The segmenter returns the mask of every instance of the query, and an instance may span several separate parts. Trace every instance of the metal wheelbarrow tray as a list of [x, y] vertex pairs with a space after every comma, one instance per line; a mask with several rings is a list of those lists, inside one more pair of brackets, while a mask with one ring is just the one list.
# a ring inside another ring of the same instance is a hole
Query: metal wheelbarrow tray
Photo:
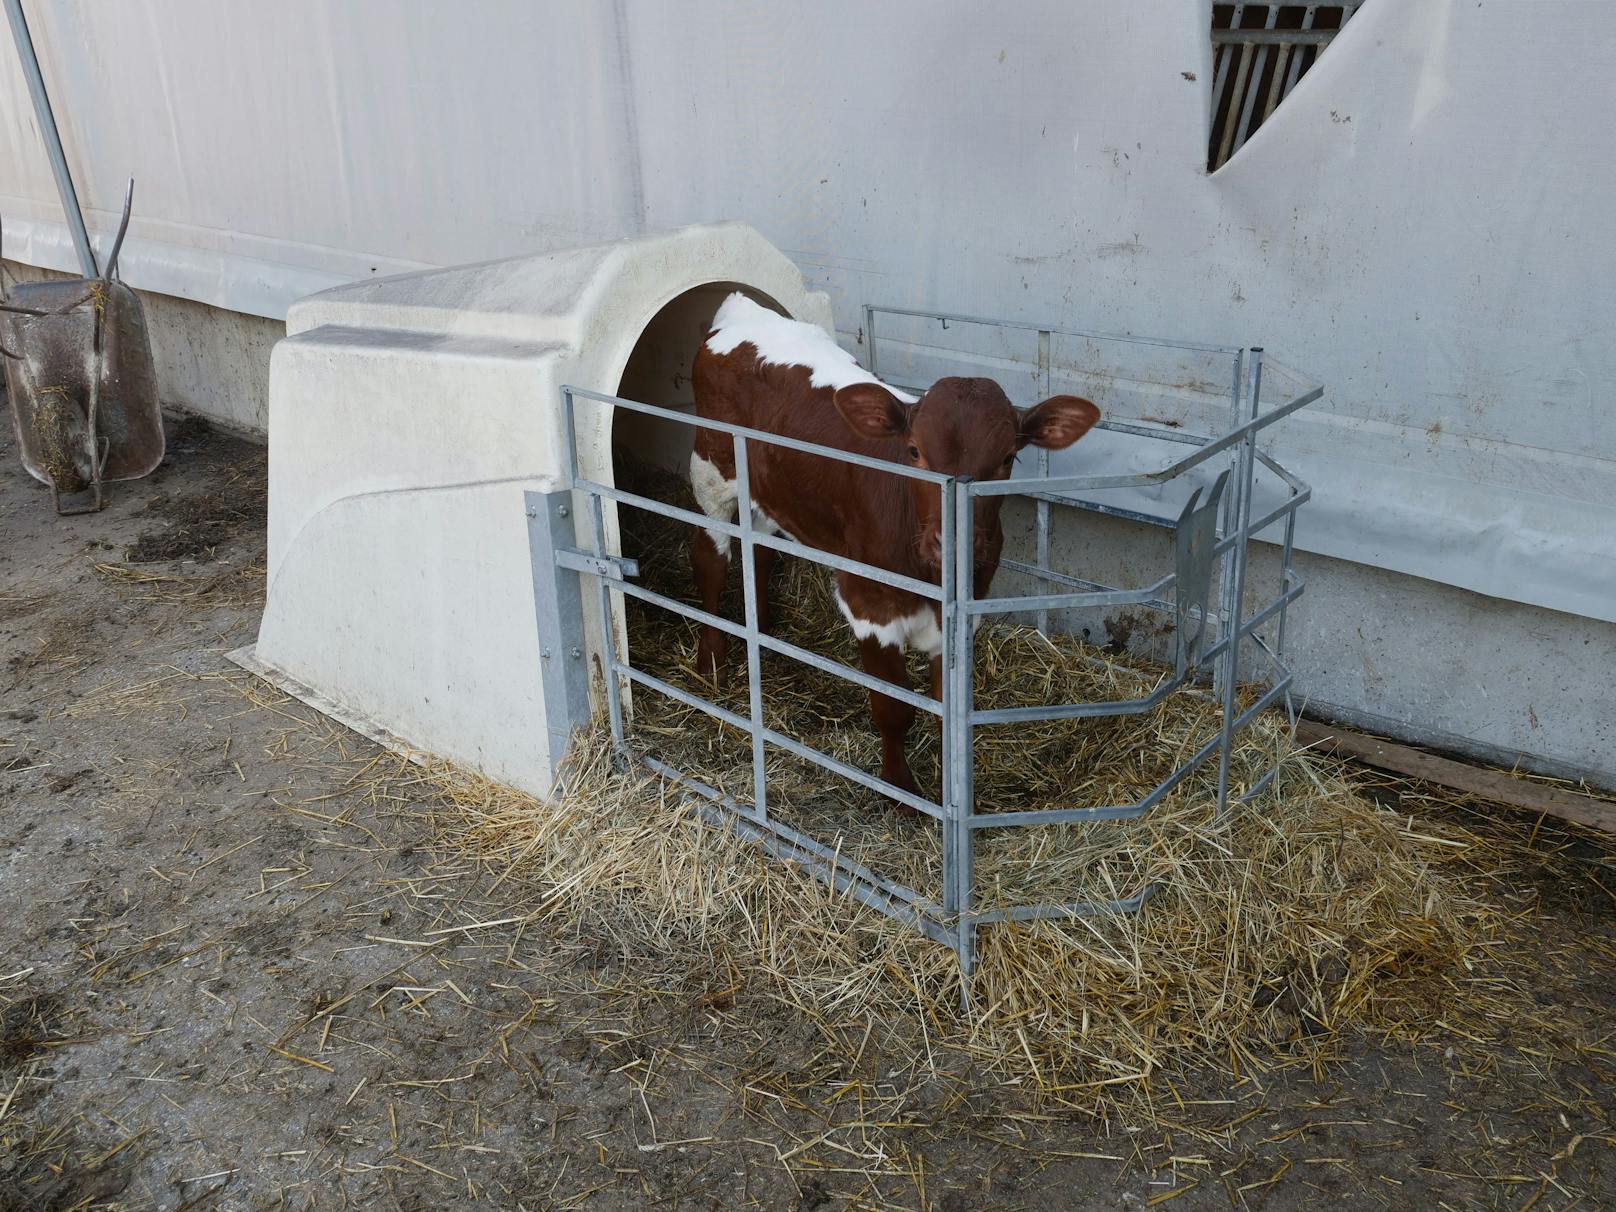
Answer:
[[[84, 512], [102, 508], [104, 481], [134, 479], [150, 473], [161, 462], [165, 447], [154, 365], [142, 307], [133, 290], [109, 274], [104, 277], [19, 284], [0, 303], [0, 345], [17, 438], [25, 469], [51, 488], [58, 513]], [[63, 495], [93, 493], [91, 502], [64, 508]]]

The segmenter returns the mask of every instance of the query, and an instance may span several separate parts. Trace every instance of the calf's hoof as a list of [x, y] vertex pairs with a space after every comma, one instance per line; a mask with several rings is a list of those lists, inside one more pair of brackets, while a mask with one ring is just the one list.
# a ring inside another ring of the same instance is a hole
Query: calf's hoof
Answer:
[[729, 672], [729, 663], [727, 650], [723, 645], [711, 644], [704, 640], [699, 645], [696, 660], [696, 670], [698, 675], [721, 687], [727, 684]]
[[[883, 770], [882, 775], [883, 780], [898, 788], [918, 797], [924, 798], [924, 794], [916, 783], [910, 770], [906, 766], [896, 770]], [[899, 818], [914, 819], [922, 814], [912, 806], [883, 793], [880, 797], [883, 804], [889, 808]]]

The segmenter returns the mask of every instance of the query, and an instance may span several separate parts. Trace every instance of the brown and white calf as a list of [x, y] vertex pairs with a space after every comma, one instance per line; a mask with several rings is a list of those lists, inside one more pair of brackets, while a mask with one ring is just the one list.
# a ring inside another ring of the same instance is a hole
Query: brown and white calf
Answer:
[[[1082, 437], [1100, 417], [1092, 402], [1058, 395], [1026, 410], [1015, 409], [995, 382], [980, 378], [942, 378], [918, 399], [881, 384], [820, 328], [779, 316], [736, 292], [723, 303], [693, 368], [697, 416], [950, 475], [985, 480], [1009, 477], [1017, 452], [1029, 444], [1060, 450]], [[834, 554], [940, 584], [941, 493], [933, 484], [754, 441], [748, 448], [754, 525]], [[907, 688], [905, 647], [915, 647], [932, 657], [932, 694], [940, 695], [940, 607], [910, 592], [841, 571], [835, 573], [836, 601], [858, 640], [863, 667], [874, 676]], [[703, 512], [717, 520], [734, 520], [737, 502], [733, 439], [716, 431], [698, 430], [691, 465], [692, 488]], [[871, 711], [883, 744], [882, 778], [900, 788], [919, 793], [904, 751], [916, 708], [872, 690]], [[730, 541], [721, 531], [698, 531], [692, 538], [692, 566], [704, 609], [717, 614], [729, 564]], [[998, 514], [1003, 497], [983, 497], [973, 507], [975, 593], [984, 596], [998, 565], [1004, 539]], [[699, 671], [722, 680], [728, 673], [727, 637], [716, 628], [704, 627], [698, 651]], [[761, 626], [770, 627], [766, 586], [776, 553], [760, 544], [755, 550], [756, 596]]]

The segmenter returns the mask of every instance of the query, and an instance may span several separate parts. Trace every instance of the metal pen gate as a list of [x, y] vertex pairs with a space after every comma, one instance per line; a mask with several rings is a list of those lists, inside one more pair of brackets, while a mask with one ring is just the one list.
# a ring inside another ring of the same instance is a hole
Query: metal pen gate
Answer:
[[[1261, 408], [1264, 352], [1016, 324], [956, 314], [870, 307], [865, 312], [872, 372], [879, 316], [1037, 332], [1040, 382], [1051, 382], [1050, 345], [1055, 337], [1196, 352], [1229, 361], [1229, 420], [1214, 435], [1104, 418], [1095, 428], [1191, 448], [1158, 470], [1118, 475], [1050, 475], [1045, 454], [1031, 478], [973, 482], [572, 386], [561, 389], [569, 482], [526, 497], [552, 752], [563, 751], [571, 723], [588, 717], [587, 663], [583, 659], [583, 579], [592, 581], [611, 734], [618, 754], [693, 791], [704, 812], [851, 895], [954, 949], [967, 976], [974, 969], [976, 929], [985, 923], [1137, 910], [1158, 888], [1149, 883], [1129, 897], [1100, 901], [980, 906], [973, 902], [976, 836], [980, 830], [1139, 818], [1216, 753], [1218, 757], [1217, 814], [1230, 804], [1230, 755], [1236, 734], [1258, 714], [1289, 694], [1293, 674], [1283, 660], [1285, 611], [1304, 589], [1291, 564], [1296, 513], [1311, 491], [1258, 447], [1258, 433], [1321, 396], [1324, 388], [1283, 367], [1301, 390], [1266, 411]], [[1180, 690], [1212, 696], [1221, 713], [1218, 731], [1137, 803], [977, 813], [974, 802], [973, 732], [978, 727], [1025, 721], [1143, 713]], [[937, 485], [943, 499], [942, 583], [932, 584], [825, 552], [754, 527], [748, 455], [750, 442], [783, 447]], [[1172, 672], [1146, 695], [1133, 699], [980, 710], [974, 702], [974, 632], [979, 619], [1025, 613], [1047, 631], [1050, 611], [1132, 605], [1169, 612], [1174, 620]], [[943, 701], [891, 683], [760, 630], [753, 569], [758, 546], [907, 590], [938, 604], [942, 623]], [[760, 655], [768, 650], [940, 717], [943, 729], [941, 801], [915, 795], [770, 727], [764, 720]], [[925, 814], [943, 829], [942, 886], [934, 896], [892, 880], [770, 814], [765, 747], [779, 748]], [[738, 515], [731, 523], [592, 479], [579, 469], [574, 410], [581, 406], [621, 409], [734, 437]], [[682, 521], [740, 542], [744, 618], [727, 620], [634, 582], [638, 566], [606, 549], [605, 501]], [[623, 594], [745, 641], [750, 711], [743, 716], [674, 684], [616, 651], [612, 595]], [[740, 801], [631, 744], [625, 724], [624, 682], [676, 699], [751, 738], [752, 801]], [[1122, 590], [1049, 567], [1052, 508], [1086, 509], [1172, 530], [1173, 568], [1148, 586]], [[1035, 502], [1037, 530], [1035, 561], [1003, 560], [1001, 566], [1042, 584], [1043, 593], [976, 598], [973, 583], [973, 501], [983, 496], [1021, 496]], [[1228, 462], [1209, 489], [1198, 486], [1174, 518], [1164, 518], [1072, 495], [1166, 484], [1221, 456]], [[1249, 538], [1283, 524], [1278, 592], [1249, 614], [1243, 610]], [[1241, 640], [1267, 658], [1267, 688], [1242, 709], [1236, 693], [1242, 674]], [[1285, 498], [1258, 518], [1252, 517], [1255, 474], [1260, 464], [1284, 485]], [[579, 547], [574, 502], [588, 510], [590, 546]], [[1272, 766], [1240, 796], [1254, 796], [1275, 775]], [[1271, 619], [1278, 625], [1273, 644], [1256, 633]], [[1192, 684], [1210, 672], [1210, 691]]]

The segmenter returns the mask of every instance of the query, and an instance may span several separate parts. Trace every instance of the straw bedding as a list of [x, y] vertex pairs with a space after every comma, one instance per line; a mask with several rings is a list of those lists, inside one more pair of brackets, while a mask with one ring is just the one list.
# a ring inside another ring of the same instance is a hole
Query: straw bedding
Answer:
[[[1242, 735], [1231, 775], [1237, 792], [1278, 761], [1278, 777], [1220, 827], [1213, 820], [1215, 761], [1185, 781], [1142, 821], [986, 831], [977, 844], [977, 905], [1119, 897], [1157, 880], [1164, 890], [1138, 914], [984, 926], [964, 1009], [954, 954], [707, 822], [681, 788], [614, 765], [599, 728], [579, 744], [559, 803], [543, 806], [465, 775], [445, 776], [460, 807], [459, 841], [544, 889], [547, 906], [613, 937], [636, 981], [714, 1006], [746, 999], [792, 1005], [830, 1030], [864, 1031], [891, 1060], [991, 1073], [1045, 1097], [1092, 1109], [1150, 1093], [1152, 1075], [1208, 1065], [1247, 1072], [1292, 1043], [1355, 1027], [1421, 1035], [1438, 1016], [1460, 1017], [1464, 967], [1500, 934], [1498, 915], [1477, 892], [1467, 834], [1394, 815], [1355, 793], [1328, 762], [1292, 748], [1282, 716], [1260, 718]], [[1150, 715], [984, 729], [977, 750], [978, 807], [987, 810], [1136, 801], [1215, 731], [1218, 711], [1204, 696], [1177, 692]], [[769, 753], [770, 810], [844, 853], [935, 897], [942, 870], [936, 823], [898, 816], [866, 791], [785, 754]], [[1100, 662], [1079, 642], [993, 625], [978, 638], [978, 701], [990, 705], [1139, 696], [1161, 673], [1123, 656]], [[862, 690], [782, 658], [765, 657], [763, 685], [772, 724], [829, 753], [873, 770], [879, 753]], [[642, 689], [634, 695], [633, 738], [644, 749], [739, 798], [751, 799], [750, 740], [667, 698]], [[694, 674], [695, 625], [656, 609], [628, 607], [634, 663], [746, 712], [744, 652], [736, 644], [731, 684], [715, 692]], [[785, 559], [776, 574], [777, 632], [795, 642], [851, 660], [854, 651], [819, 568]], [[689, 601], [684, 528], [625, 514], [625, 547], [642, 558], [642, 582]], [[911, 743], [917, 779], [936, 789], [938, 731], [923, 715]]]

